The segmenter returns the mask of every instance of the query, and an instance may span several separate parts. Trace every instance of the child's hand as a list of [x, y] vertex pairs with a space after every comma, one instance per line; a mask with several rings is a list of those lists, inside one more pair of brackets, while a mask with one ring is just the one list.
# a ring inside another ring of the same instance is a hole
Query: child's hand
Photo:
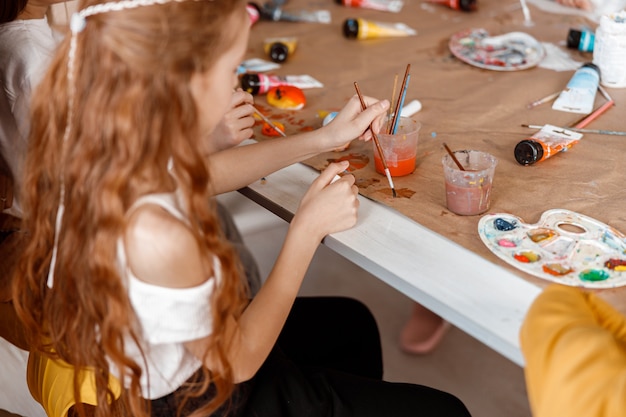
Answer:
[[593, 10], [593, 6], [591, 2], [588, 0], [556, 0], [556, 2], [562, 5], [572, 7], [578, 8], [584, 10], [590, 11]]
[[291, 223], [292, 227], [300, 227], [304, 229], [306, 235], [315, 236], [317, 241], [321, 241], [328, 234], [348, 229], [356, 224], [359, 204], [358, 195], [358, 189], [353, 175], [344, 175], [340, 178], [336, 178], [338, 174], [343, 173], [350, 164], [346, 161], [342, 162], [330, 164], [313, 183], [302, 199], [299, 207]]
[[209, 139], [211, 148], [213, 152], [222, 150], [236, 146], [243, 141], [252, 137], [253, 133], [252, 127], [254, 126], [255, 122], [253, 115], [255, 111], [253, 104], [253, 96], [243, 90], [239, 89], [233, 93], [229, 105], [229, 109], [215, 129], [211, 134]]
[[327, 125], [321, 128], [323, 140], [328, 141], [328, 151], [346, 145], [351, 141], [357, 138], [366, 141], [371, 139], [372, 135], [369, 127], [372, 122], [375, 130], [379, 129], [383, 121], [384, 116], [389, 107], [389, 101], [385, 100], [379, 101], [370, 97], [364, 97], [367, 107], [365, 111], [361, 110], [361, 103], [357, 95], [354, 95], [332, 121]]

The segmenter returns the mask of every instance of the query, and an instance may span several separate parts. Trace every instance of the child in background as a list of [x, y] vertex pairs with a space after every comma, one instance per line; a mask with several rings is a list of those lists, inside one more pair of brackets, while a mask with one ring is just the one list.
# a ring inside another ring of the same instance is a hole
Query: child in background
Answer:
[[525, 361], [525, 375], [529, 400], [533, 417], [611, 417], [624, 415], [626, 407], [626, 317], [594, 293], [574, 287], [552, 284], [544, 289], [530, 307], [520, 332], [521, 347]]
[[[0, 82], [2, 86], [2, 94], [0, 94], [0, 167], [5, 164], [14, 183], [13, 190], [19, 190], [23, 174], [23, 157], [26, 153], [29, 128], [29, 102], [33, 89], [43, 74], [56, 46], [62, 35], [53, 31], [49, 25], [46, 15], [53, 4], [59, 3], [63, 0], [2, 0], [0, 20]], [[14, 194], [14, 200], [9, 213], [21, 218], [21, 211], [18, 192]]]
[[441, 342], [451, 326], [450, 324], [441, 317], [418, 303], [413, 303], [410, 316], [403, 328], [400, 335], [400, 347], [405, 353], [420, 355], [428, 354], [435, 350]]
[[2, 368], [3, 374], [0, 383], [0, 408], [6, 407], [13, 412], [34, 417], [43, 415], [41, 408], [30, 396], [26, 383], [27, 347], [15, 319], [14, 311], [10, 301], [10, 275], [22, 245], [21, 219], [22, 213], [18, 189], [22, 181], [23, 163], [26, 152], [30, 118], [29, 105], [32, 91], [41, 78], [53, 54], [54, 49], [63, 35], [49, 28], [48, 14], [51, 6], [63, 0], [0, 0], [0, 104], [0, 335], [0, 350], [3, 360]]
[[[224, 115], [236, 81], [236, 70], [246, 49], [249, 26], [244, 0], [132, 0], [109, 2], [86, 0], [71, 21], [72, 36], [63, 42], [35, 96], [24, 192], [25, 223], [30, 236], [14, 282], [14, 302], [38, 352], [62, 359], [77, 369], [93, 369], [99, 401], [95, 416], [110, 416], [109, 375], [124, 383], [125, 389], [119, 400], [134, 416], [164, 415], [297, 416], [469, 416], [465, 406], [454, 396], [423, 386], [390, 383], [360, 375], [316, 367], [302, 367], [285, 356], [276, 344], [313, 255], [323, 236], [355, 225], [358, 209], [357, 188], [351, 175], [336, 178], [347, 169], [347, 163], [332, 164], [312, 183], [292, 221], [276, 265], [256, 296], [248, 302], [236, 253], [221, 233], [210, 196], [237, 189], [282, 167], [345, 144], [358, 137], [369, 140], [368, 125], [387, 110], [389, 103], [367, 98], [369, 109], [361, 112], [358, 97], [353, 97], [332, 123], [314, 132], [214, 152], [216, 145], [205, 142]], [[333, 347], [332, 337], [318, 343]], [[75, 395], [80, 382], [76, 371]], [[80, 406], [75, 412], [86, 415]]]

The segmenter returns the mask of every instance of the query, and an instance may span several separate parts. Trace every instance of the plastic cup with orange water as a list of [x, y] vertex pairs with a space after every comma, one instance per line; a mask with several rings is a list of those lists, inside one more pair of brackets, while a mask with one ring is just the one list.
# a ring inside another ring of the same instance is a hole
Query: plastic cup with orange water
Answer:
[[[387, 134], [387, 124], [383, 122], [381, 130], [377, 135], [380, 144], [384, 154], [387, 166], [392, 177], [404, 176], [410, 174], [415, 170], [417, 149], [420, 128], [421, 124], [413, 119], [405, 117], [401, 117], [397, 125], [396, 134]], [[385, 175], [384, 166], [375, 145], [373, 147], [375, 168], [378, 173]]]

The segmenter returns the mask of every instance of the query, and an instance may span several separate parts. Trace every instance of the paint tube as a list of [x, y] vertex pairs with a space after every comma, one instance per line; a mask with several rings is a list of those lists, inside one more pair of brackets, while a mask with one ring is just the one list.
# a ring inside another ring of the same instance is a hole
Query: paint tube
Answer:
[[278, 21], [301, 22], [323, 23], [327, 24], [331, 22], [331, 15], [329, 10], [320, 10], [308, 11], [304, 10], [297, 12], [290, 11], [288, 12], [283, 11], [282, 7], [282, 3], [272, 2], [268, 2], [260, 6], [254, 2], [247, 3], [260, 11], [260, 16], [262, 20]]
[[316, 88], [322, 88], [324, 85], [309, 75], [294, 75], [280, 76], [260, 74], [253, 74], [247, 73], [242, 75], [240, 81], [242, 89], [254, 95], [267, 93], [271, 88], [283, 85], [289, 85], [297, 87], [301, 89]]
[[250, 22], [251, 26], [255, 24], [260, 18], [261, 12], [259, 6], [254, 3], [251, 2], [246, 5], [246, 9], [248, 13], [250, 20]]
[[335, 0], [337, 4], [350, 7], [357, 7], [370, 9], [382, 11], [399, 12], [402, 8], [404, 4], [404, 0]]
[[259, 58], [252, 58], [242, 62], [239, 66], [237, 70], [237, 74], [239, 75], [247, 73], [254, 73], [265, 72], [275, 70], [281, 67], [280, 64], [269, 61]]
[[567, 36], [566, 43], [568, 48], [572, 49], [576, 49], [583, 52], [592, 52], [594, 48], [594, 44], [595, 34], [588, 30], [584, 30], [570, 29]]
[[562, 91], [553, 104], [552, 108], [556, 110], [574, 113], [587, 114], [592, 113], [596, 93], [599, 85], [600, 75], [600, 70], [594, 63], [585, 63], [576, 71], [568, 83], [565, 89]]
[[362, 40], [389, 37], [402, 37], [415, 35], [417, 32], [403, 23], [388, 23], [376, 22], [358, 18], [349, 18], [344, 21], [343, 28], [343, 33], [346, 38]]
[[299, 22], [320, 23], [329, 24], [331, 21], [331, 16], [330, 11], [326, 10], [319, 10], [309, 11], [303, 10], [299, 12], [281, 12], [276, 20], [294, 22]]
[[429, 2], [434, 3], [444, 4], [451, 8], [451, 9], [464, 11], [468, 12], [473, 11], [477, 9], [477, 0], [428, 0]]
[[523, 165], [530, 165], [545, 160], [558, 153], [566, 151], [579, 141], [584, 136], [580, 133], [549, 125], [544, 125], [541, 130], [529, 138], [521, 141], [517, 144], [514, 150], [514, 155], [517, 162]]
[[269, 56], [271, 60], [275, 62], [280, 63], [284, 62], [295, 50], [297, 45], [297, 38], [293, 37], [279, 37], [277, 38], [269, 38], [265, 39], [264, 44], [264, 49], [265, 53]]

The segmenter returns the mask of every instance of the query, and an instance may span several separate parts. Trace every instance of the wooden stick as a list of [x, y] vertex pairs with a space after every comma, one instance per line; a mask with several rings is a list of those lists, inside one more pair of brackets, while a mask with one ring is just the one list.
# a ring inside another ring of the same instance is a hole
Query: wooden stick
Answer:
[[446, 150], [455, 163], [461, 171], [465, 171], [465, 169], [461, 163], [458, 160], [454, 154], [444, 141], [443, 145]]
[[277, 132], [282, 136], [285, 137], [287, 136], [285, 132], [284, 132], [280, 129], [270, 120], [260, 112], [257, 108], [253, 106], [255, 112], [263, 121], [269, 125]]
[[399, 116], [399, 108], [401, 101], [402, 95], [405, 89], [406, 84], [407, 80], [410, 70], [410, 64], [407, 64], [407, 65], [403, 80], [400, 90], [400, 95], [397, 100], [390, 129], [388, 129], [387, 133], [390, 134], [392, 133], [391, 130], [396, 123], [396, 120]]
[[399, 117], [395, 118], [395, 122], [392, 126], [391, 131], [391, 133], [395, 135], [397, 132], [399, 121], [402, 116], [401, 116], [403, 108], [410, 79], [410, 74], [408, 74], [404, 88], [402, 92], [401, 93], [401, 100], [397, 111], [399, 115]]
[[570, 125], [570, 127], [581, 128], [586, 126], [615, 104], [613, 100], [608, 94], [605, 89], [600, 86], [598, 88], [600, 92], [605, 98], [608, 102], [606, 103], [591, 113], [582, 117], [575, 122]]
[[572, 127], [582, 129], [609, 109], [616, 103], [612, 100], [607, 102], [602, 106], [578, 122]]
[[[626, 136], [626, 131], [619, 131], [599, 129], [584, 129], [571, 127], [569, 128], [562, 128], [560, 129], [568, 130], [581, 133], [601, 134], [605, 135]], [[523, 127], [534, 129], [541, 129], [545, 126], [541, 125], [532, 125], [522, 124], [522, 128]]]
[[558, 91], [547, 96], [532, 102], [527, 105], [527, 109], [531, 109], [540, 105], [548, 102], [551, 101], [556, 98], [561, 94], [561, 91]]
[[396, 93], [398, 77], [398, 74], [396, 73], [394, 78], [394, 82], [391, 96], [390, 105], [388, 112], [387, 122], [385, 131], [389, 132], [390, 128], [391, 118], [393, 105], [393, 101]]
[[[390, 172], [387, 165], [383, 150], [378, 139], [377, 135], [374, 130], [370, 123], [370, 128], [375, 145], [378, 152], [380, 156], [384, 169], [386, 175], [394, 198], [397, 196], [395, 189]], [[363, 112], [367, 107], [359, 88], [356, 80], [354, 83], [355, 89], [360, 100]]]

